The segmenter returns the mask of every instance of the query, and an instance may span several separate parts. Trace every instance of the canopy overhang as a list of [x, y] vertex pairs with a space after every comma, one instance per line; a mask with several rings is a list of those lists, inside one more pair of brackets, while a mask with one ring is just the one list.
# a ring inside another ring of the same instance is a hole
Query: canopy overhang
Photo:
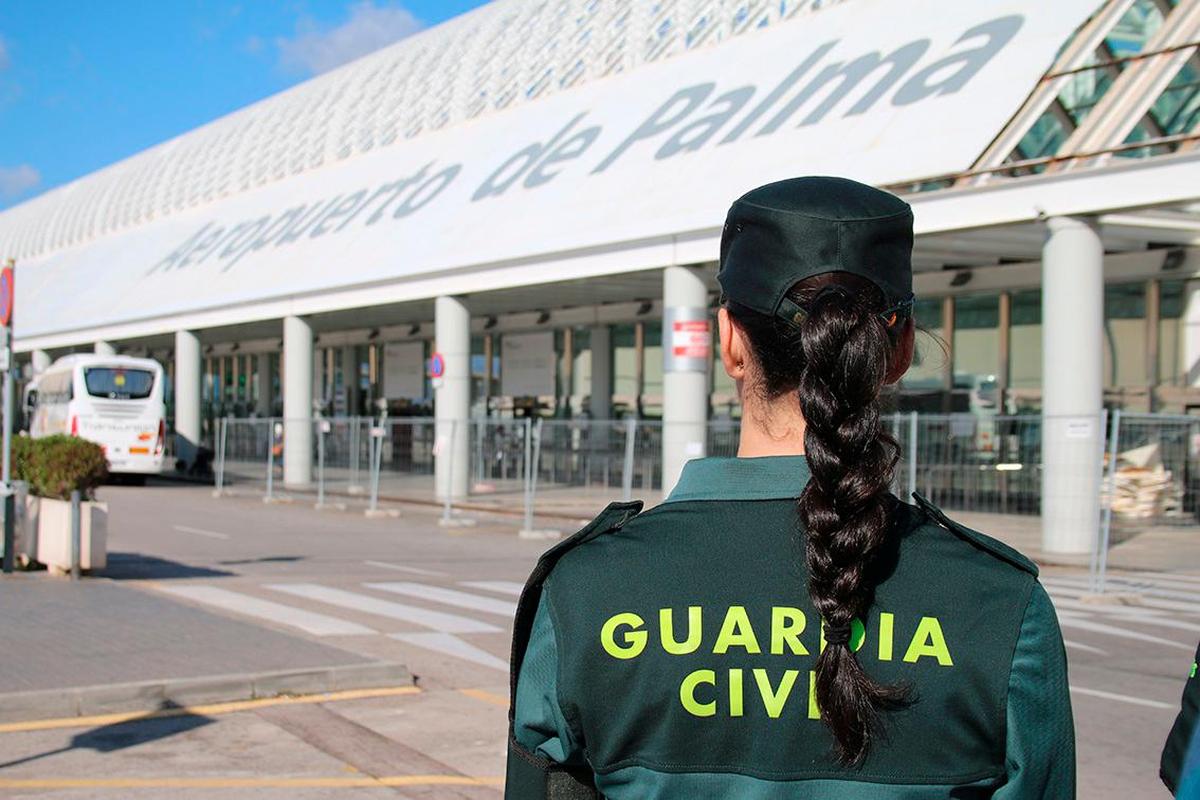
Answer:
[[[835, 173], [882, 185], [906, 185], [923, 177], [967, 172], [1030, 94], [1062, 45], [1095, 7], [1095, 0], [1001, 0], [984, 4], [922, 0], [903, 9], [873, 0], [854, 0], [797, 20], [397, 144], [71, 247], [21, 261], [16, 332], [18, 350], [64, 347], [99, 339], [125, 339], [304, 315], [617, 275], [671, 265], [714, 262], [723, 214], [732, 199], [757, 184], [797, 174]], [[1049, 214], [1121, 214], [1126, 235], [1165, 225], [1144, 210], [1169, 208], [1186, 220], [1200, 182], [1200, 155], [1186, 154], [912, 195], [918, 235], [917, 265], [928, 268], [1036, 258], [1038, 220]], [[1171, 230], [1186, 245], [1194, 233], [1181, 223]], [[0, 215], [0, 245], [7, 233]]]

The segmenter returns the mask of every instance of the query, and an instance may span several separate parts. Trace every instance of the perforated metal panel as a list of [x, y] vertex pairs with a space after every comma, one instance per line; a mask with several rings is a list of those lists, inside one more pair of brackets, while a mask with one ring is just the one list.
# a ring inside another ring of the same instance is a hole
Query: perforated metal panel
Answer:
[[840, 2], [845, 0], [501, 0], [404, 40], [0, 214], [0, 254], [27, 258], [87, 241], [215, 201], [331, 163], [383, 148], [498, 110], [513, 107], [610, 74], [627, 71]]

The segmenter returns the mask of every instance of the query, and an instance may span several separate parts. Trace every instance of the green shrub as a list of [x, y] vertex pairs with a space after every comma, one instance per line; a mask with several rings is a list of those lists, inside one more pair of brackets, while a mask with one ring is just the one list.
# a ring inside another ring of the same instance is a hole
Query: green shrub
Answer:
[[34, 439], [26, 436], [13, 437], [12, 465], [14, 479], [28, 482], [30, 493], [37, 496], [69, 500], [72, 490], [79, 490], [87, 500], [94, 498], [94, 489], [106, 479], [108, 473], [106, 456], [101, 446], [85, 439], [62, 435]]

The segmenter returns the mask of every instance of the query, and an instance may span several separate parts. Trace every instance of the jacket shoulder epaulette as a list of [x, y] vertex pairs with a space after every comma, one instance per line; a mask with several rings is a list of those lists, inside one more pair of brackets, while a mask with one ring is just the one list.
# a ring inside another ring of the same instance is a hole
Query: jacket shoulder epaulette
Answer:
[[918, 507], [937, 524], [978, 548], [1036, 577], [1039, 573], [1037, 565], [1017, 550], [994, 538], [967, 527], [953, 520], [919, 493], [913, 491], [912, 496]]
[[542, 554], [523, 588], [515, 616], [510, 678], [514, 702], [516, 682], [545, 580], [559, 560], [573, 549], [599, 536], [619, 529], [630, 519], [640, 513], [644, 504], [640, 501], [611, 503], [586, 526], [573, 535], [555, 545]]
[[583, 528], [546, 551], [539, 559], [539, 566], [544, 562], [550, 562], [551, 567], [567, 552], [599, 536], [619, 529], [630, 519], [640, 513], [643, 507], [643, 501], [633, 501], [629, 502], [612, 502]]
[[591, 769], [558, 764], [541, 754], [531, 752], [516, 740], [514, 725], [518, 679], [546, 578], [560, 559], [573, 549], [599, 536], [619, 529], [642, 510], [642, 501], [610, 504], [584, 528], [546, 551], [539, 559], [521, 594], [515, 617], [510, 666], [509, 755], [506, 779], [506, 797], [515, 796], [556, 800], [598, 800], [599, 794], [595, 789]]

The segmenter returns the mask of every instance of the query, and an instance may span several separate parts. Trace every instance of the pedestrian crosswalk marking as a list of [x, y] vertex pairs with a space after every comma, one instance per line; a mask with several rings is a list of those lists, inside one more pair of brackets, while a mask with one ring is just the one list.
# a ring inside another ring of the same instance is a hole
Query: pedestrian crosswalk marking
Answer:
[[[447, 582], [415, 577], [409, 580], [365, 582], [349, 589], [314, 583], [276, 583], [252, 587], [278, 592], [304, 601], [410, 623], [423, 629], [384, 634], [400, 643], [499, 672], [510, 669], [506, 660], [463, 638], [464, 634], [502, 634], [503, 624], [512, 619], [523, 585], [517, 581], [483, 580]], [[1110, 591], [1135, 591], [1141, 596], [1137, 604], [1098, 603], [1084, 602], [1092, 584], [1086, 575], [1046, 575], [1043, 581], [1059, 615], [1061, 627], [1069, 636], [1075, 631], [1093, 635], [1090, 640], [1064, 639], [1075, 658], [1107, 658], [1110, 652], [1095, 645], [1101, 636], [1114, 637], [1191, 652], [1200, 624], [1200, 584], [1193, 593], [1182, 581], [1168, 582], [1147, 576], [1109, 578]], [[315, 636], [380, 634], [365, 624], [215, 586], [192, 583], [160, 587], [169, 594], [218, 609], [300, 630]], [[426, 571], [386, 562], [363, 562], [421, 575]], [[411, 598], [411, 604], [383, 597], [383, 593]], [[1100, 690], [1080, 690], [1082, 694], [1101, 696]], [[438, 606], [468, 610], [461, 615]], [[473, 618], [490, 614], [492, 621]]]
[[293, 607], [216, 587], [201, 585], [176, 585], [172, 586], [160, 586], [161, 590], [178, 597], [247, 616], [254, 617], [298, 629], [316, 636], [375, 634], [374, 629], [334, 617]]
[[1091, 621], [1063, 613], [1059, 615], [1061, 628], [1069, 629], [1085, 630], [1121, 638], [1126, 638], [1184, 650], [1190, 652], [1194, 649], [1192, 645], [1187, 645], [1148, 634], [1130, 630], [1107, 624]]
[[426, 584], [402, 582], [363, 583], [368, 588], [395, 593], [443, 604], [497, 615], [510, 619], [514, 617], [516, 612], [516, 603]]
[[1176, 710], [1178, 706], [1160, 701], [1145, 699], [1122, 694], [1098, 690], [1071, 685], [1070, 690], [1075, 693], [1093, 696], [1108, 700], [1112, 700], [1159, 709]]
[[435, 611], [382, 599], [367, 595], [309, 583], [293, 584], [270, 584], [267, 588], [299, 597], [362, 612], [418, 624], [441, 632], [457, 634], [472, 633], [499, 633], [501, 629], [491, 624], [467, 617]]
[[1058, 598], [1053, 600], [1055, 607], [1060, 610], [1075, 611], [1091, 614], [1105, 615], [1114, 620], [1135, 622], [1139, 624], [1200, 632], [1200, 623], [1182, 621], [1171, 618], [1164, 611], [1149, 609], [1141, 609], [1134, 606], [1108, 606], [1083, 602], [1066, 598]]
[[[1106, 582], [1106, 589], [1111, 592], [1128, 591], [1164, 598], [1178, 600], [1191, 600], [1196, 611], [1200, 611], [1200, 591], [1187, 591], [1176, 588], [1166, 588], [1147, 580], [1132, 580], [1116, 577], [1107, 577]], [[1045, 585], [1072, 587], [1088, 591], [1092, 590], [1092, 580], [1087, 577], [1056, 576], [1044, 580]]]
[[[1193, 602], [1187, 602], [1176, 600], [1159, 599], [1152, 597], [1142, 597], [1140, 603], [1141, 607], [1196, 614], [1200, 614], [1200, 600]], [[1057, 584], [1047, 580], [1043, 582], [1052, 598], [1063, 596], [1078, 598], [1090, 594], [1089, 589], [1081, 589], [1074, 587]]]
[[421, 633], [404, 633], [388, 634], [390, 638], [484, 666], [507, 672], [509, 668], [508, 662], [458, 637], [446, 633], [434, 632], [423, 632]]
[[508, 595], [515, 597], [519, 597], [524, 590], [524, 584], [512, 581], [494, 580], [496, 581], [474, 581], [460, 582], [461, 586]]
[[366, 565], [386, 569], [433, 577], [444, 577], [446, 573], [400, 564], [370, 560], [362, 562]]
[[1183, 573], [1162, 573], [1146, 572], [1145, 571], [1132, 573], [1132, 575], [1138, 578], [1149, 580], [1155, 582], [1164, 582], [1185, 584], [1194, 586], [1198, 590], [1200, 590], [1200, 575], [1196, 575]]

